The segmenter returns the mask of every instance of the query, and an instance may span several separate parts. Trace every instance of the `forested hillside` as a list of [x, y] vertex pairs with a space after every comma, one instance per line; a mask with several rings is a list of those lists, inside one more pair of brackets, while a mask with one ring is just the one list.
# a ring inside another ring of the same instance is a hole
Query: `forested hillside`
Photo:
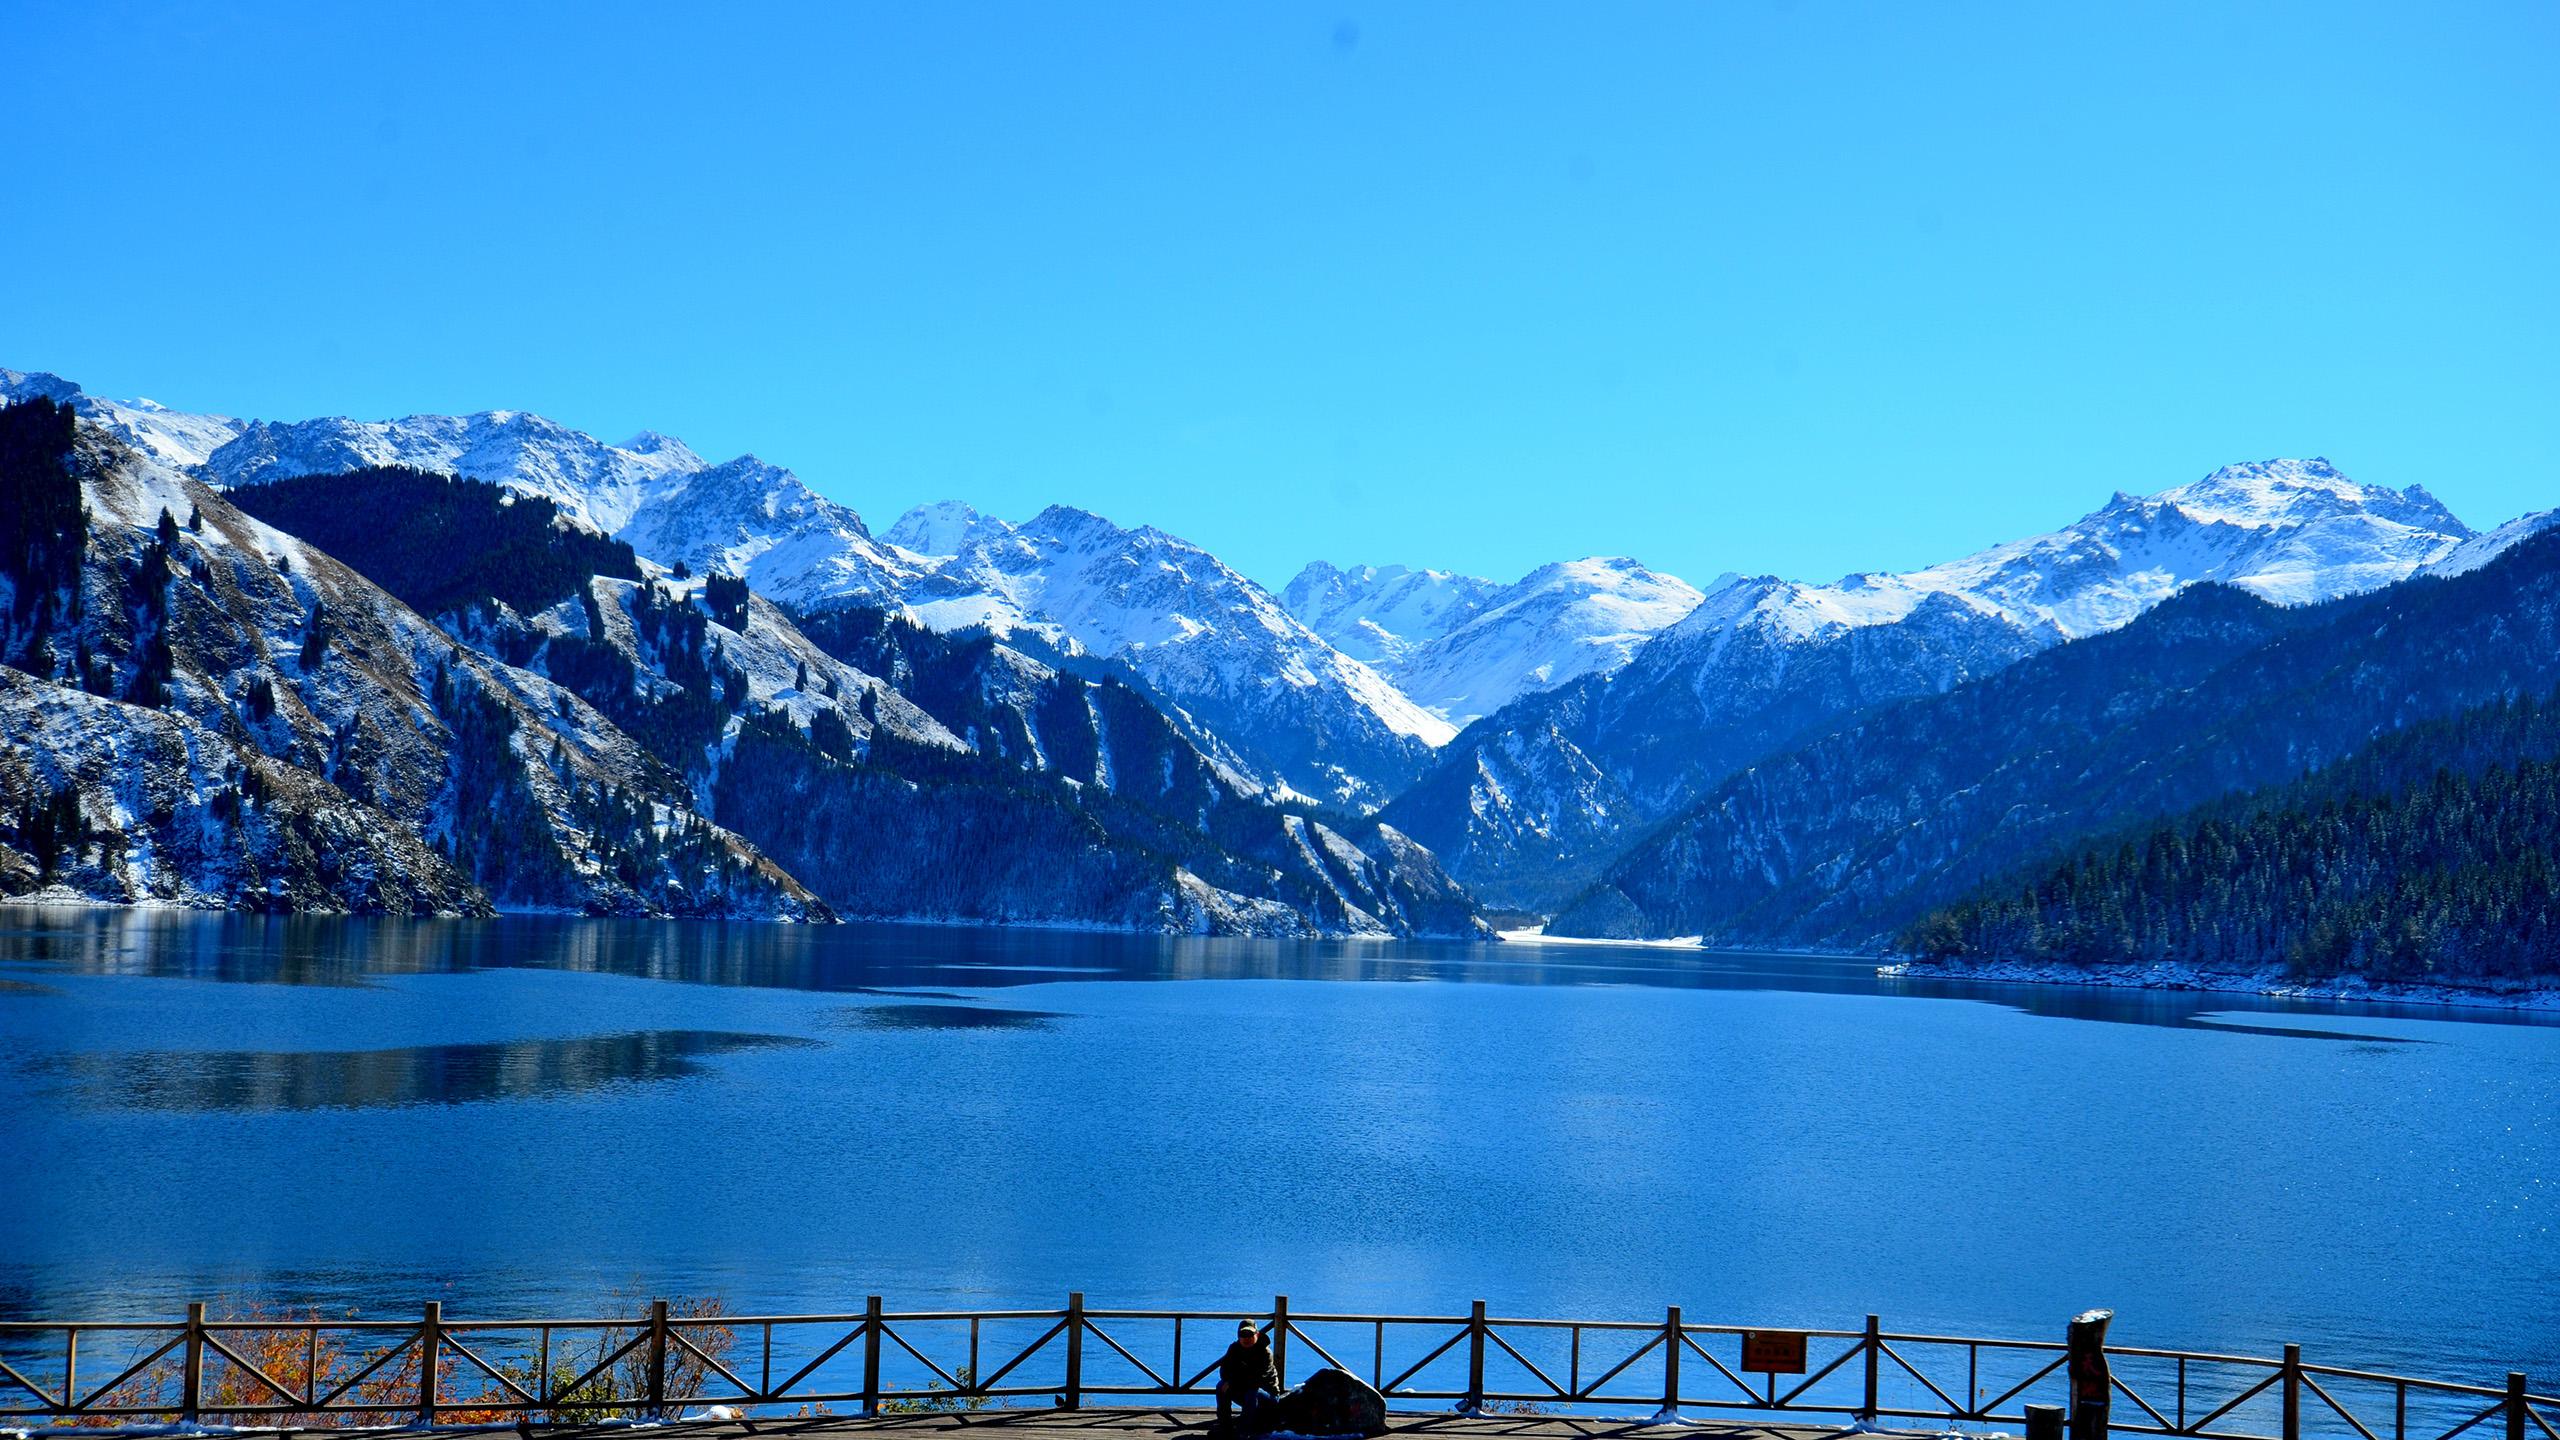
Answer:
[[2560, 697], [2496, 704], [2403, 731], [2309, 777], [2215, 806], [2112, 845], [2091, 847], [2012, 886], [1997, 886], [1927, 916], [1903, 933], [1903, 948], [1928, 960], [2005, 959], [2096, 965], [2173, 961], [2232, 972], [2284, 968], [2309, 978], [2353, 974], [2379, 980], [2504, 979], [2560, 973]]
[[2073, 845], [2181, 814], [2224, 796], [2293, 779], [2412, 725], [2560, 685], [2560, 533], [2544, 532], [2464, 575], [2416, 578], [2375, 593], [2312, 606], [2278, 607], [2219, 585], [2193, 587], [2116, 632], [2065, 645], [1947, 694], [1880, 709], [1814, 743], [1742, 770], [1636, 850], [1556, 922], [1566, 934], [1703, 935], [1723, 941], [1872, 944], [1994, 879]]
[[424, 614], [434, 615], [481, 599], [495, 599], [528, 614], [572, 596], [591, 574], [638, 580], [640, 571], [631, 546], [569, 523], [547, 497], [516, 494], [493, 484], [389, 465], [330, 475], [304, 475], [236, 487], [226, 496], [241, 509], [334, 555], [364, 554], [367, 576]]

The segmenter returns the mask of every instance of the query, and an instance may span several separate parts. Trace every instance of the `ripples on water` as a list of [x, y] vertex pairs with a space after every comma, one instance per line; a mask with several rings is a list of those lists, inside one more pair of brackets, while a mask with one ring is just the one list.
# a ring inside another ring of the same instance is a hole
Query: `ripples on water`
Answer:
[[1868, 960], [1583, 946], [1259, 942], [932, 927], [807, 927], [559, 920], [425, 922], [16, 909], [0, 920], [0, 1315], [174, 1312], [188, 1298], [235, 1294], [382, 1310], [436, 1295], [458, 1314], [577, 1312], [608, 1292], [720, 1294], [742, 1310], [1049, 1303], [1080, 1288], [1098, 1305], [1251, 1305], [1286, 1290], [1302, 1308], [1459, 1311], [1478, 1295], [1513, 1313], [1641, 1317], [1680, 1302], [1694, 1319], [1854, 1327], [1869, 1309], [1913, 1328], [2043, 1336], [2084, 1305], [2115, 1304], [2121, 1343], [2264, 1352], [2298, 1339], [2318, 1358], [2497, 1376], [2510, 1365], [2560, 1373], [2560, 1028], [2528, 1016], [2196, 994], [1878, 981]]

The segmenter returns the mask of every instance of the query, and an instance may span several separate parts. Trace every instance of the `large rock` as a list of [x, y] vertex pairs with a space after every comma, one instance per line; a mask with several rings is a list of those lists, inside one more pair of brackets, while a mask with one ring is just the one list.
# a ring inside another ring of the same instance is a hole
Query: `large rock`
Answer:
[[1331, 1367], [1315, 1371], [1299, 1386], [1255, 1413], [1252, 1428], [1261, 1435], [1282, 1432], [1294, 1435], [1327, 1437], [1342, 1436], [1376, 1437], [1387, 1433], [1385, 1401], [1378, 1391], [1351, 1374]]

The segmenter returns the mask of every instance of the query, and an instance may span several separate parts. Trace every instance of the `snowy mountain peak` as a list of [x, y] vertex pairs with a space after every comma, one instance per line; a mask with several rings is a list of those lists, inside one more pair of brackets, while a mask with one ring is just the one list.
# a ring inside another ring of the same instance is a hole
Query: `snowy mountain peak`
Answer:
[[659, 458], [681, 468], [700, 468], [708, 463], [680, 439], [656, 431], [643, 429], [615, 448], [638, 455]]
[[2230, 584], [2280, 604], [2302, 604], [2376, 588], [2434, 564], [2471, 537], [2473, 532], [2420, 486], [2399, 490], [2353, 481], [2321, 457], [2228, 465], [2195, 482], [2143, 497], [2118, 492], [2109, 503], [2059, 531], [2007, 543], [1909, 573], [1857, 573], [1825, 587], [1763, 579], [1719, 593], [1675, 629], [1685, 641], [1747, 625], [1788, 641], [1910, 618], [1933, 596], [1959, 602], [1946, 617], [1996, 616], [2037, 646], [2116, 628], [2178, 589], [2204, 580]]
[[74, 403], [83, 397], [82, 387], [76, 383], [46, 372], [28, 372], [0, 367], [0, 399], [11, 403], [38, 398], [50, 399], [60, 403]]
[[2152, 501], [2176, 508], [2195, 520], [2254, 528], [2303, 523], [2326, 516], [2360, 511], [2400, 524], [2467, 536], [2470, 530], [2420, 485], [2397, 491], [2351, 480], [2323, 456], [2304, 459], [2276, 459], [2223, 466], [2197, 482], [2159, 493]]
[[914, 507], [903, 515], [882, 535], [886, 542], [918, 556], [933, 558], [955, 556], [982, 527], [1004, 525], [964, 502], [949, 500]]
[[1388, 669], [1480, 613], [1487, 598], [1502, 588], [1494, 581], [1444, 571], [1412, 568], [1402, 565], [1338, 567], [1320, 560], [1307, 565], [1283, 590], [1283, 603], [1295, 617], [1352, 657]]
[[1620, 666], [1646, 638], [1685, 615], [1703, 597], [1695, 588], [1624, 557], [1592, 557], [1543, 565], [1513, 584], [1399, 565], [1341, 568], [1320, 561], [1301, 571], [1284, 593], [1292, 613], [1347, 654], [1370, 661], [1418, 703], [1462, 727], [1524, 693]]

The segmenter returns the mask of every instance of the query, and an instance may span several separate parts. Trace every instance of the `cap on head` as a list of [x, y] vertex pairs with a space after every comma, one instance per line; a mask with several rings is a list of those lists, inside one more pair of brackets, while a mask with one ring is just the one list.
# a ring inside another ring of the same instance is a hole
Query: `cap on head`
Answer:
[[1238, 1331], [1239, 1335], [1258, 1335], [1258, 1328], [1249, 1320], [1239, 1322]]

